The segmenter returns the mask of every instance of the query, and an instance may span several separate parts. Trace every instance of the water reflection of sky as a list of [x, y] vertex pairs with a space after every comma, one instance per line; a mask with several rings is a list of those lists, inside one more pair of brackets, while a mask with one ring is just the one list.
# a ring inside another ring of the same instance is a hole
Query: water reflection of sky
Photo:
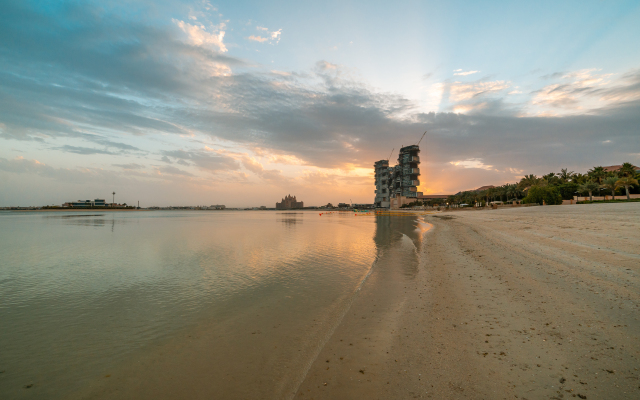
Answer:
[[268, 302], [272, 299], [296, 299], [296, 312], [314, 315], [345, 296], [367, 272], [376, 256], [375, 218], [320, 217], [311, 212], [281, 213], [215, 212], [188, 212], [129, 212], [57, 214], [39, 213], [4, 214], [0, 218], [0, 308], [3, 315], [3, 333], [0, 337], [5, 373], [0, 383], [0, 392], [25, 394], [22, 382], [37, 380], [41, 389], [32, 396], [55, 398], [86, 381], [91, 372], [113, 363], [142, 346], [160, 340], [204, 318], [222, 317], [256, 302]]

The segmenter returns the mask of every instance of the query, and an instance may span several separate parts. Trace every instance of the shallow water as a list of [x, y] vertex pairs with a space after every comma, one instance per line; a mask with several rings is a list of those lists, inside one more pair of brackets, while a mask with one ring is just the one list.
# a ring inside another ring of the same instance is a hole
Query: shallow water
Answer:
[[[381, 252], [398, 240], [420, 240], [412, 218], [366, 217], [348, 213], [319, 216], [317, 212], [216, 211], [90, 212], [70, 213], [0, 213], [0, 350], [0, 395], [4, 398], [66, 398], [118, 372], [158, 351], [180, 354], [183, 340], [196, 332], [216, 332], [216, 356], [238, 358], [227, 370], [239, 370], [235, 377], [242, 386], [243, 372], [269, 369], [269, 391], [276, 397], [295, 389], [305, 370], [337, 323]], [[402, 267], [409, 278], [417, 270], [408, 263]]]

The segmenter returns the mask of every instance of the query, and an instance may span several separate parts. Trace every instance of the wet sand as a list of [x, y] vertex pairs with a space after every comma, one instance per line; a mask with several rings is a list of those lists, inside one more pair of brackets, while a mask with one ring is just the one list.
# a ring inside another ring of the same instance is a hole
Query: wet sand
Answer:
[[425, 235], [418, 268], [412, 272], [387, 263], [374, 270], [352, 307], [316, 359], [294, 397], [300, 399], [397, 399], [420, 398], [449, 399], [558, 399], [566, 398], [613, 399], [640, 399], [640, 203], [540, 207], [447, 213], [424, 218], [435, 226]]
[[335, 312], [332, 320], [307, 322], [309, 329], [323, 334], [310, 342], [291, 324], [275, 324], [266, 304], [251, 312], [256, 317], [191, 331], [171, 345], [149, 350], [148, 354], [72, 398], [236, 399], [399, 399], [422, 398], [445, 399], [640, 399], [640, 203], [540, 207], [445, 213], [423, 217], [434, 226], [421, 237], [410, 217], [379, 217], [375, 238], [379, 255], [369, 275], [343, 312]]

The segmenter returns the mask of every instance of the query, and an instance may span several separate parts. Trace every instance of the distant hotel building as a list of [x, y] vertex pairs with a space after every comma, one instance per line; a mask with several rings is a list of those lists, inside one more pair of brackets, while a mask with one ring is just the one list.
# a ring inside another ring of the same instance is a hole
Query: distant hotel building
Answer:
[[288, 195], [284, 198], [283, 198], [281, 202], [277, 203], [276, 204], [276, 209], [302, 209], [304, 206], [302, 201], [298, 202], [295, 196]]
[[[418, 192], [417, 188], [420, 184], [419, 178], [420, 174], [419, 166], [420, 162], [419, 154], [420, 150], [418, 145], [404, 146], [399, 151], [397, 166], [389, 167], [389, 160], [381, 160], [374, 163], [375, 183], [376, 187], [375, 191], [376, 195], [374, 201], [375, 207], [388, 208], [394, 205], [398, 207], [403, 203], [414, 201], [418, 198], [422, 196], [422, 192]], [[405, 197], [407, 201], [402, 201]]]
[[79, 200], [76, 202], [69, 202], [65, 203], [62, 205], [63, 207], [82, 208], [105, 207], [107, 206], [104, 199], [96, 199], [94, 200]]

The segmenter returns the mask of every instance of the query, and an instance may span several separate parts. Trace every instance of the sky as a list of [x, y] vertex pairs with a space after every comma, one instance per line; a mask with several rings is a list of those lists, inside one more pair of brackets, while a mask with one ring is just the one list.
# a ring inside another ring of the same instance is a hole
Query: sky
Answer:
[[443, 194], [517, 181], [525, 174], [540, 175], [566, 168], [583, 173], [593, 166], [640, 162], [640, 1], [483, 1], [325, 2], [237, 1], [52, 1], [4, 0], [0, 17], [0, 206], [60, 204], [71, 200], [115, 197], [117, 202], [149, 206], [225, 204], [229, 207], [269, 206], [291, 193], [308, 205], [345, 202], [372, 203], [374, 198], [373, 162], [390, 157], [393, 165], [400, 147], [417, 143], [422, 134], [420, 190], [426, 194]]

